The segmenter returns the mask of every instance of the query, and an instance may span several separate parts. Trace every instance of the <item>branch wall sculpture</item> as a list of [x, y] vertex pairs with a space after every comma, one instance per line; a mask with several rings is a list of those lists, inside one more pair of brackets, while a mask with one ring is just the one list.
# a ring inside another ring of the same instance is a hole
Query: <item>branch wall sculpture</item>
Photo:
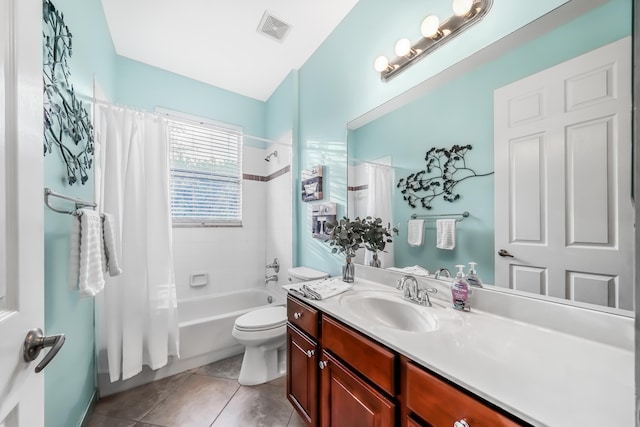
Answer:
[[88, 170], [92, 167], [94, 148], [93, 126], [89, 114], [82, 101], [77, 98], [74, 88], [70, 81], [69, 59], [72, 54], [72, 36], [68, 28], [65, 24], [63, 14], [57, 10], [50, 0], [43, 0], [43, 14], [44, 28], [43, 32], [44, 54], [43, 80], [44, 100], [44, 154], [51, 153], [56, 146], [66, 166], [67, 181], [72, 185], [79, 180], [84, 185], [88, 179]]
[[495, 172], [478, 174], [466, 165], [465, 154], [472, 149], [472, 145], [453, 145], [450, 149], [434, 147], [427, 151], [425, 156], [426, 168], [399, 180], [397, 187], [410, 207], [415, 208], [420, 204], [424, 209], [432, 209], [431, 202], [440, 195], [448, 202], [454, 202], [462, 196], [454, 191], [456, 187], [460, 182], [471, 178], [487, 176]]

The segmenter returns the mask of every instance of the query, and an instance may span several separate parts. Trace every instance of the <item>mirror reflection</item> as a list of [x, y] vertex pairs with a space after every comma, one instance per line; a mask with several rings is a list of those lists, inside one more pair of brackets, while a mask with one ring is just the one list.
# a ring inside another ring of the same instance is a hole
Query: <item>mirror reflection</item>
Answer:
[[[392, 268], [412, 274], [433, 274], [444, 267], [454, 275], [458, 264], [468, 273], [472, 261], [484, 285], [509, 288], [537, 295], [626, 310], [633, 310], [633, 228], [631, 142], [631, 28], [629, 3], [614, 0], [502, 55], [432, 90], [411, 102], [363, 126], [349, 131], [348, 217], [377, 216], [401, 230], [386, 252], [378, 255], [383, 268]], [[455, 145], [471, 146], [463, 159], [478, 175], [458, 183], [454, 192], [461, 197], [432, 197], [427, 210], [418, 198], [406, 200], [420, 185], [406, 186], [407, 178], [427, 180], [429, 149], [449, 149]], [[371, 255], [360, 251], [355, 262], [369, 264]], [[603, 22], [597, 18], [606, 12], [622, 19]]]

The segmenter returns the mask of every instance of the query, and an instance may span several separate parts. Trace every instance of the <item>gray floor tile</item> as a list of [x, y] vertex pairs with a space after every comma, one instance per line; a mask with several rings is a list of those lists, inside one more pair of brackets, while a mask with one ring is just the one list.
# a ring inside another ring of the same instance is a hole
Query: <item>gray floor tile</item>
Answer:
[[89, 419], [85, 426], [86, 427], [133, 427], [136, 425], [136, 421], [104, 416], [100, 415], [92, 414]]
[[285, 397], [285, 391], [280, 387], [266, 384], [249, 387], [242, 386], [229, 402], [220, 415], [215, 421], [212, 427], [227, 427], [231, 426], [254, 427], [286, 427], [289, 422], [293, 410], [290, 404]]
[[235, 356], [206, 365], [201, 367], [196, 370], [196, 374], [229, 379], [238, 379], [243, 359], [243, 353]]
[[283, 388], [284, 390], [286, 387], [286, 376], [281, 376], [283, 377], [278, 378], [267, 383], [269, 385], [271, 385]]
[[229, 400], [239, 388], [237, 381], [200, 375], [192, 375], [182, 383], [167, 397], [141, 420], [145, 423], [169, 427], [209, 427], [213, 421], [223, 409]]
[[295, 410], [293, 410], [293, 412], [289, 421], [289, 423], [287, 427], [307, 427], [307, 425], [305, 422]]
[[97, 403], [94, 409], [94, 414], [139, 421], [161, 401], [173, 392], [175, 388], [192, 375], [184, 372], [164, 379], [160, 380], [100, 399]]

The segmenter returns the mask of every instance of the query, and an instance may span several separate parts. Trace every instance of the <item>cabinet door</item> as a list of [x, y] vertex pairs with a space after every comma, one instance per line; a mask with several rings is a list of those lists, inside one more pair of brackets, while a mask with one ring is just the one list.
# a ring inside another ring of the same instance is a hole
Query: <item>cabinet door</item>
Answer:
[[318, 417], [318, 367], [317, 344], [313, 341], [305, 336], [293, 327], [288, 324], [287, 329], [287, 397], [302, 418], [311, 426], [316, 426]]
[[324, 350], [319, 364], [321, 371], [321, 390], [320, 402], [321, 410], [320, 421], [322, 427], [391, 427], [395, 425], [395, 405], [382, 394], [360, 379], [348, 369]]

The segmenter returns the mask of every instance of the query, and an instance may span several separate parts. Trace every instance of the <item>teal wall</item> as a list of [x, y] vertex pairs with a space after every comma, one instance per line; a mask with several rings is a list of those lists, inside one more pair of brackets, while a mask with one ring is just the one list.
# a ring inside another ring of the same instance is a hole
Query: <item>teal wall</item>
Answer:
[[[165, 108], [222, 122], [241, 126], [246, 134], [262, 137], [265, 135], [265, 103], [167, 71], [139, 62], [124, 57], [118, 56], [116, 62], [116, 72], [118, 77], [115, 101], [119, 104], [135, 107], [148, 111], [153, 111], [157, 107]], [[245, 144], [258, 147], [265, 147], [262, 141], [245, 138]]]
[[[78, 291], [71, 291], [68, 285], [69, 239], [73, 217], [45, 209], [45, 329], [47, 334], [65, 333], [66, 341], [60, 352], [45, 370], [45, 418], [47, 427], [67, 427], [80, 425], [94, 395], [96, 384], [96, 367], [94, 361], [94, 302], [92, 298], [78, 298]], [[70, 63], [71, 79], [77, 93], [88, 97], [92, 96], [94, 75], [108, 95], [112, 96], [115, 84], [114, 65], [115, 55], [100, 0], [54, 0], [54, 5], [62, 12], [73, 37], [73, 52]], [[55, 151], [44, 158], [44, 185], [58, 192], [87, 200], [93, 200], [93, 178], [84, 185], [67, 186], [65, 170], [59, 152]], [[60, 201], [57, 206], [69, 206]]]
[[[423, 169], [427, 163], [423, 161], [426, 151], [432, 147], [450, 147], [455, 144], [471, 144], [474, 148], [466, 155], [467, 165], [479, 174], [493, 171], [493, 93], [495, 89], [631, 34], [631, 0], [614, 0], [595, 10], [437, 89], [414, 102], [352, 132], [349, 137], [349, 156], [354, 159], [371, 160], [391, 154], [396, 180]], [[431, 211], [410, 208], [396, 187], [392, 196], [394, 222], [399, 223], [401, 244], [395, 245], [396, 266], [422, 265], [432, 271], [440, 267], [446, 267], [453, 271], [456, 264], [466, 264], [470, 261], [478, 261], [478, 271], [485, 282], [494, 283], [493, 267], [494, 263], [494, 176], [466, 180], [456, 188], [462, 199], [451, 204], [440, 197], [433, 202]], [[407, 221], [412, 213], [445, 213], [469, 211], [472, 216], [459, 225], [455, 252], [435, 249], [435, 223], [427, 225], [425, 246], [411, 248], [406, 244]]]
[[[430, 12], [423, 1], [409, 1], [400, 8], [393, 2], [381, 0], [361, 0], [299, 71], [300, 168], [319, 163], [325, 164], [325, 200], [338, 203], [338, 215], [346, 214], [346, 173], [347, 141], [346, 124], [386, 101], [404, 92], [482, 47], [487, 45], [560, 5], [564, 1], [532, 2], [524, 9], [519, 2], [496, 2], [490, 12], [480, 23], [405, 71], [389, 82], [383, 83], [373, 69], [373, 59], [380, 54], [393, 55], [393, 45], [402, 35], [414, 40], [418, 37], [406, 32], [419, 25], [419, 19]], [[298, 223], [297, 256], [298, 263], [338, 274], [343, 261], [342, 257], [331, 255], [325, 244], [313, 239], [307, 231], [310, 220], [310, 205], [301, 203], [296, 213]], [[624, 16], [620, 34], [628, 34], [631, 11], [629, 0], [612, 0], [609, 5], [591, 14], [601, 18], [604, 22]], [[579, 36], [568, 30], [564, 35], [559, 33], [554, 37], [567, 37], [570, 43], [576, 43], [575, 52], [586, 45]], [[463, 92], [461, 88], [452, 88], [461, 103], [476, 102], [466, 99], [471, 94], [476, 97], [475, 90]], [[418, 158], [423, 157], [423, 149], [428, 144], [422, 139], [419, 143], [420, 150], [413, 154]], [[568, 52], [559, 52], [558, 57], [547, 60], [549, 64], [558, 63]], [[491, 178], [478, 178], [480, 185], [491, 185]], [[482, 110], [479, 115], [492, 124], [492, 117]], [[387, 139], [386, 144], [401, 145], [398, 138]], [[472, 211], [480, 209], [490, 215], [490, 208], [478, 208], [479, 201]], [[492, 220], [484, 219], [477, 226], [492, 224]], [[446, 145], [452, 142], [448, 137], [438, 142]], [[538, 44], [537, 48], [546, 53], [548, 47]], [[599, 25], [593, 25], [592, 31], [600, 33]], [[478, 171], [486, 170], [477, 159]], [[431, 110], [437, 117], [441, 117], [441, 111]], [[539, 66], [544, 69], [545, 60], [540, 59]], [[478, 241], [484, 234], [480, 233], [474, 236]], [[599, 35], [595, 34], [588, 38], [593, 41]], [[416, 120], [421, 122], [426, 119], [420, 115]], [[474, 146], [479, 143], [474, 135]], [[503, 70], [497, 70], [499, 78]], [[484, 201], [487, 195], [479, 195]]]

